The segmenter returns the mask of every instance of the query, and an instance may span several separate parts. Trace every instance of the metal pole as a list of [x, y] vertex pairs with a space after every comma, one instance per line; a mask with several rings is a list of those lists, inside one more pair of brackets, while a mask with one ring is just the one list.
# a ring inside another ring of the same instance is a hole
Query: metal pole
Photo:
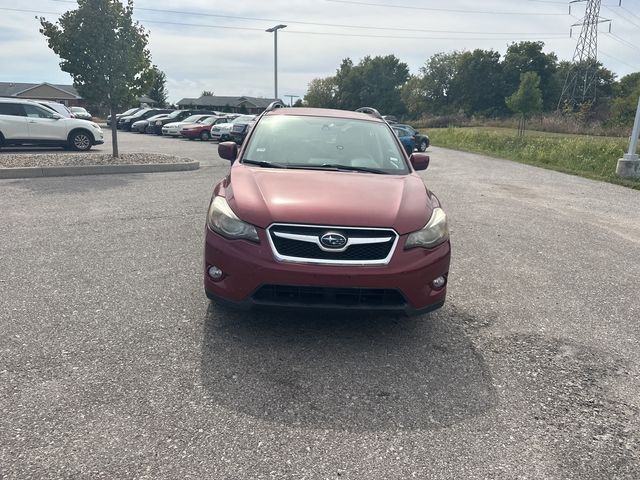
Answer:
[[277, 37], [278, 31], [276, 28], [274, 31], [274, 87], [275, 85], [274, 92], [274, 99], [277, 100], [278, 98], [278, 85], [277, 62]]
[[286, 27], [286, 25], [280, 24], [265, 30], [265, 31], [270, 33], [274, 33], [274, 96], [274, 100], [278, 100], [278, 84], [277, 61], [277, 32], [278, 30]]
[[636, 156], [637, 147], [638, 143], [638, 139], [640, 135], [640, 96], [638, 100], [638, 105], [636, 114], [633, 128], [629, 147], [628, 156], [631, 157]]
[[636, 153], [638, 145], [638, 138], [640, 134], [640, 97], [639, 97], [637, 110], [630, 140], [628, 153], [623, 155], [623, 158], [618, 160], [616, 170], [617, 175], [626, 178], [640, 179], [640, 159], [637, 153]]

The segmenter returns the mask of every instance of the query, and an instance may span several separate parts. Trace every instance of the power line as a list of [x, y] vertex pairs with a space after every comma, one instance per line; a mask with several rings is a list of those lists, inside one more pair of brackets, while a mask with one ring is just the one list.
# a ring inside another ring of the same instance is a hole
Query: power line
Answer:
[[509, 12], [501, 11], [468, 10], [425, 7], [410, 6], [404, 5], [398, 5], [350, 0], [324, 0], [328, 2], [346, 4], [350, 4], [362, 6], [370, 6], [391, 8], [400, 9], [420, 10], [429, 11], [434, 11], [451, 13], [470, 14], [506, 15], [531, 16], [565, 16], [568, 14], [566, 13], [517, 12], [513, 11]]
[[[280, 23], [327, 27], [346, 28], [389, 31], [389, 30], [413, 32], [424, 33], [449, 33], [472, 34], [514, 35], [541, 35], [554, 34], [557, 32], [503, 32], [469, 31], [454, 31], [440, 30], [420, 29], [386, 26], [370, 26], [364, 25], [342, 24], [325, 23], [304, 21], [285, 19], [279, 19], [218, 14], [180, 10], [174, 10], [140, 7], [134, 6], [134, 10], [173, 14], [220, 18], [249, 21], [262, 21], [272, 23]], [[74, 0], [49, 0], [58, 3], [67, 3], [76, 4]], [[540, 0], [529, 0], [532, 1], [542, 1]]]
[[639, 68], [628, 63], [614, 56], [602, 51], [600, 47], [599, 53], [604, 56], [612, 59], [631, 68], [631, 69], [638, 70]]
[[[525, 39], [525, 36], [509, 37], [468, 37], [424, 36], [379, 35], [361, 34], [354, 34], [335, 32], [322, 32], [291, 30], [287, 30], [282, 33], [291, 34], [314, 35], [348, 37], [370, 38], [414, 40], [505, 40]], [[209, 28], [264, 32], [263, 28], [242, 27], [207, 24], [141, 19], [135, 19], [141, 23], [162, 24], [180, 26], [185, 26]], [[61, 15], [61, 12], [52, 12], [23, 9], [17, 9], [0, 7], [1, 10], [30, 13]], [[546, 38], [547, 39], [556, 40], [564, 39], [565, 37], [561, 35]], [[462, 34], [466, 32], [446, 31], [440, 33]], [[540, 37], [536, 36], [532, 38], [541, 39]]]

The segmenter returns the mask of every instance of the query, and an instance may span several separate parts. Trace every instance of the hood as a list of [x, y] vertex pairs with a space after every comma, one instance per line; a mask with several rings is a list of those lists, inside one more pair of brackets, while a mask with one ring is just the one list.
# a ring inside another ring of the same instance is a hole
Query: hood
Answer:
[[432, 206], [425, 186], [420, 177], [414, 174], [401, 176], [381, 175], [356, 172], [344, 172], [272, 169], [245, 166], [236, 163], [231, 169], [231, 179], [225, 193], [229, 205], [242, 220], [264, 228], [275, 222], [325, 225], [394, 228], [400, 235], [421, 229], [426, 224], [432, 213]]

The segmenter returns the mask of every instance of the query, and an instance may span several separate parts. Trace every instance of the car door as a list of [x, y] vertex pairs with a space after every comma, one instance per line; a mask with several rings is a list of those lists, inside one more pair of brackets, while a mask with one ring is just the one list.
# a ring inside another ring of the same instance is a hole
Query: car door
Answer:
[[61, 118], [56, 118], [54, 113], [46, 110], [38, 105], [23, 104], [26, 115], [29, 134], [29, 139], [33, 141], [66, 141], [67, 137], [67, 126], [65, 121]]
[[0, 102], [0, 132], [5, 139], [8, 140], [29, 139], [27, 119], [22, 104], [18, 103]]

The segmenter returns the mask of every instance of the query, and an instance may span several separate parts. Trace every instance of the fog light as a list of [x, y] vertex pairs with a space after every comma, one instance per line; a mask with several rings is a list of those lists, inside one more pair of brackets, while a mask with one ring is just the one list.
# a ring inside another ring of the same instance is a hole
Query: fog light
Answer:
[[432, 286], [436, 289], [440, 289], [444, 287], [446, 283], [446, 277], [442, 276], [440, 276], [438, 277], [432, 281]]
[[219, 268], [215, 266], [211, 266], [208, 270], [208, 275], [214, 280], [219, 280], [221, 279], [223, 275], [223, 271]]

